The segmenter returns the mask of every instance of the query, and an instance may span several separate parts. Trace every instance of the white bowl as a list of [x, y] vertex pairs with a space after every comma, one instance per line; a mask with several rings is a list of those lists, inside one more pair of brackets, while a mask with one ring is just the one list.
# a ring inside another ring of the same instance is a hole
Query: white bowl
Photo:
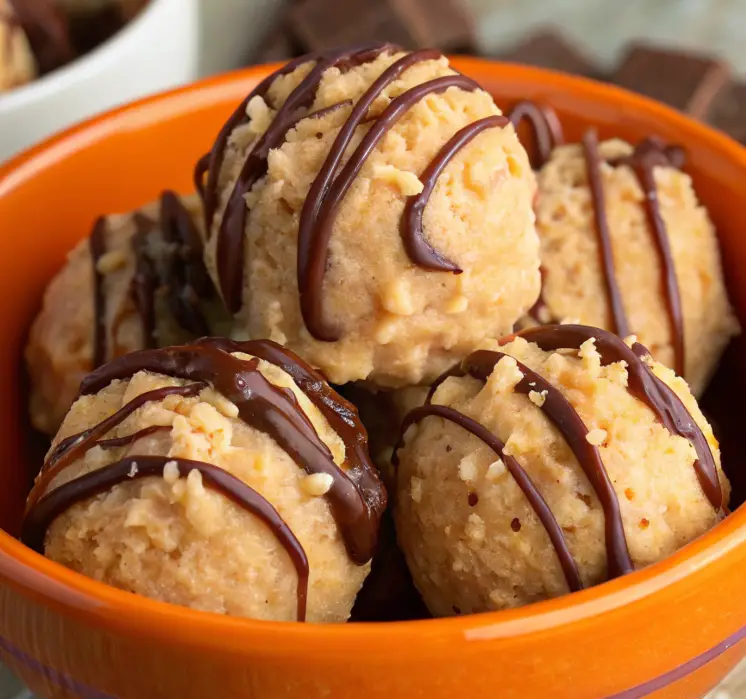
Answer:
[[151, 0], [147, 7], [132, 21], [102, 45], [64, 67], [50, 73], [33, 82], [0, 95], [0, 162], [47, 136], [84, 118], [145, 95], [170, 88], [194, 79], [197, 74], [198, 52], [197, 10], [195, 0]]

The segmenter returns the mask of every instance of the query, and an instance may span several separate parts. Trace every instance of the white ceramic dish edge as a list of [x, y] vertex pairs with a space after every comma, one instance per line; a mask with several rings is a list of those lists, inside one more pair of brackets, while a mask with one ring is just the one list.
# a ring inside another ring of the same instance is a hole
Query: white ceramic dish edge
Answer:
[[70, 64], [27, 85], [0, 95], [0, 162], [43, 138], [84, 118], [151, 93], [162, 91], [194, 79], [197, 75], [198, 47], [197, 9], [195, 0], [151, 0], [150, 4], [131, 22], [107, 42]]

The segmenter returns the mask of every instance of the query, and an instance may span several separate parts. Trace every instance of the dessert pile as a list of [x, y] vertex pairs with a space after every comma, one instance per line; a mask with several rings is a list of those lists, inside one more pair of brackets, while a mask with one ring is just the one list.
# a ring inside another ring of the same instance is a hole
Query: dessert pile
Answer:
[[718, 442], [697, 403], [724, 349], [739, 329], [725, 290], [715, 229], [683, 168], [686, 150], [653, 137], [636, 144], [600, 139], [592, 127], [579, 143], [565, 143], [560, 120], [549, 105], [521, 101], [503, 114], [490, 95], [435, 50], [408, 51], [380, 43], [298, 57], [262, 81], [238, 106], [194, 168], [195, 194], [185, 198], [165, 190], [159, 201], [129, 214], [101, 217], [49, 286], [26, 347], [32, 423], [54, 440], [28, 500], [22, 539], [52, 559], [99, 581], [158, 600], [224, 614], [271, 620], [347, 621], [373, 562], [375, 585], [402, 579], [393, 531], [416, 587], [431, 615], [446, 616], [512, 608], [570, 593], [659, 561], [711, 528], [728, 513], [730, 486], [721, 468]]

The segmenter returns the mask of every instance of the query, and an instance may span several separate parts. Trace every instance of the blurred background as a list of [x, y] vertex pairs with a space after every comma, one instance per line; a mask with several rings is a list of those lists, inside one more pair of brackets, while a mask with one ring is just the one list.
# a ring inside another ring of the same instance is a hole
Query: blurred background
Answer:
[[[0, 0], [0, 162], [63, 127], [120, 103], [212, 74], [255, 63], [279, 60], [310, 50], [372, 39], [388, 39], [412, 46], [437, 45], [451, 51], [526, 62], [617, 82], [663, 100], [697, 118], [704, 119], [746, 141], [746, 89], [738, 75], [746, 75], [746, 52], [743, 48], [746, 19], [746, 0], [403, 0]], [[29, 695], [0, 664], [0, 699], [31, 699]], [[735, 678], [712, 699], [746, 697], [745, 685]], [[643, 55], [630, 53], [641, 41], [647, 47]]]
[[[413, 46], [437, 45], [450, 51], [522, 61], [615, 81], [615, 72], [623, 62], [631, 42], [645, 40], [662, 49], [695, 52], [727, 61], [735, 74], [746, 73], [746, 53], [741, 48], [743, 23], [746, 19], [746, 0], [495, 0], [0, 0], [0, 41], [6, 33], [0, 54], [0, 162], [53, 131], [115, 105], [201, 77], [254, 63], [272, 61], [335, 44], [385, 38]], [[60, 22], [49, 15], [50, 5], [62, 8], [73, 46], [63, 44]], [[704, 69], [701, 78], [709, 100], [723, 86]], [[741, 122], [741, 115], [729, 104], [731, 123]]]

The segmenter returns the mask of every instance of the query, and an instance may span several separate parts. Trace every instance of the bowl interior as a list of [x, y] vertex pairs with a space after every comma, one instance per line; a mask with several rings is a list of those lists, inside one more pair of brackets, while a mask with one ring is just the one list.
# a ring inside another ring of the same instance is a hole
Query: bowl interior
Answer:
[[[29, 482], [41, 458], [30, 445], [25, 414], [25, 381], [20, 364], [27, 328], [38, 307], [44, 286], [63, 262], [66, 254], [86, 234], [99, 213], [129, 210], [156, 197], [165, 186], [185, 193], [193, 190], [192, 169], [196, 160], [207, 151], [223, 121], [245, 95], [271, 68], [262, 67], [219, 78], [126, 107], [64, 133], [0, 168], [0, 221], [4, 223], [6, 254], [0, 258], [0, 378], [5, 392], [0, 404], [0, 528], [16, 535]], [[602, 137], [617, 136], [635, 141], [653, 134], [686, 147], [689, 155], [687, 170], [692, 174], [699, 197], [708, 207], [720, 234], [727, 281], [739, 318], [746, 324], [746, 278], [739, 279], [738, 270], [746, 268], [746, 208], [740, 202], [740, 186], [746, 175], [746, 151], [728, 139], [660, 105], [611, 87], [536, 69], [462, 58], [456, 64], [490, 91], [504, 110], [520, 99], [542, 100], [558, 109], [569, 140], [578, 139], [588, 126], [597, 126]], [[729, 379], [717, 381], [708, 403], [721, 418], [725, 430], [738, 436], [738, 415], [721, 395], [734, 394], [732, 382], [742, 374], [739, 342], [729, 352]], [[737, 471], [732, 461], [740, 458], [740, 447], [730, 448], [725, 440], [731, 475]]]

